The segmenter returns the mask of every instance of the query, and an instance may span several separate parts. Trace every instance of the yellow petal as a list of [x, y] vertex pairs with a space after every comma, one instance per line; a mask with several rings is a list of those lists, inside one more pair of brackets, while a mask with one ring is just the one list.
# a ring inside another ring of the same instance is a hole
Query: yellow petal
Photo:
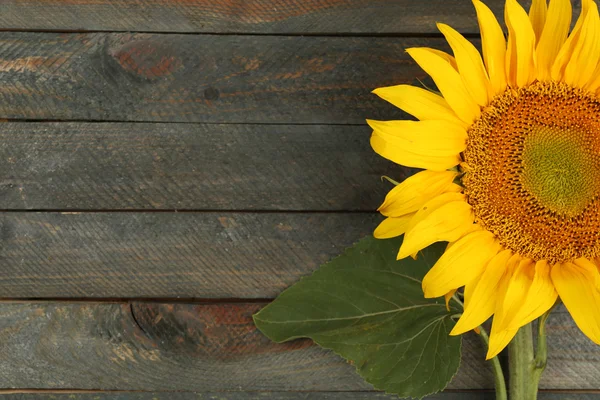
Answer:
[[568, 61], [564, 73], [564, 81], [568, 84], [577, 87], [584, 87], [592, 78], [598, 64], [600, 57], [600, 20], [596, 4], [592, 1], [588, 8], [587, 14], [582, 24], [579, 39], [574, 46], [572, 55]]
[[561, 47], [551, 68], [550, 73], [553, 80], [560, 81], [564, 79], [566, 67], [573, 55], [573, 53], [579, 41], [582, 31], [582, 27], [583, 25], [593, 0], [582, 0], [582, 10], [573, 30]]
[[376, 153], [398, 164], [416, 168], [420, 168], [438, 171], [442, 171], [458, 165], [461, 161], [459, 154], [444, 156], [436, 156], [428, 154], [418, 154], [410, 151], [403, 147], [389, 141], [387, 137], [382, 137], [373, 131], [370, 141], [371, 146]]
[[397, 85], [375, 89], [373, 93], [420, 120], [445, 120], [466, 127], [465, 123], [461, 120], [458, 117], [450, 107], [444, 98], [428, 90], [410, 85]]
[[578, 264], [568, 262], [553, 266], [551, 274], [552, 280], [561, 299], [572, 316], [575, 322], [582, 332], [597, 344], [600, 344], [600, 301], [600, 293], [596, 287], [595, 283], [598, 278], [598, 270], [595, 266], [580, 262]]
[[423, 289], [426, 298], [439, 297], [451, 290], [462, 286], [471, 281], [482, 272], [488, 261], [498, 253], [500, 246], [491, 232], [484, 230], [480, 230], [469, 234], [465, 236], [444, 253], [423, 279], [422, 284]]
[[506, 42], [503, 31], [491, 10], [479, 0], [474, 0], [473, 3], [476, 9], [481, 35], [483, 56], [490, 80], [493, 95], [501, 93], [505, 90], [507, 85], [505, 64], [506, 54]]
[[494, 326], [495, 318], [492, 324], [492, 330], [490, 334], [489, 341], [488, 351], [486, 355], [486, 360], [489, 360], [497, 355], [507, 346], [517, 333], [518, 329], [508, 329], [501, 331], [495, 331]]
[[367, 122], [376, 134], [392, 144], [405, 149], [406, 151], [417, 154], [439, 156], [450, 156], [455, 155], [465, 150], [467, 135], [465, 130], [462, 126], [446, 121], [437, 120], [419, 121], [400, 120], [394, 121], [383, 121], [367, 120]]
[[[583, 260], [586, 260], [592, 263], [598, 269], [599, 273], [598, 278], [596, 282], [596, 286], [599, 291], [600, 291], [600, 259], [598, 258], [596, 258], [591, 260], [585, 259]], [[576, 264], [582, 261], [578, 259], [579, 260], [575, 260], [575, 262]]]
[[405, 233], [409, 223], [413, 216], [413, 214], [409, 214], [398, 217], [389, 217], [382, 221], [375, 230], [373, 234], [375, 238], [380, 239], [385, 239], [399, 236]]
[[[516, 268], [509, 278], [507, 287], [503, 299], [497, 305], [494, 318], [498, 325], [498, 330], [503, 330], [511, 328], [510, 323], [514, 318], [523, 304], [533, 280], [535, 262], [530, 259], [526, 258], [521, 260]], [[516, 329], [517, 327], [511, 327]]]
[[492, 258], [486, 266], [484, 272], [475, 284], [470, 296], [469, 303], [465, 305], [465, 310], [450, 334], [455, 335], [461, 334], [473, 329], [480, 325], [490, 317], [494, 312], [496, 304], [497, 289], [501, 279], [505, 273], [507, 263], [512, 254], [511, 250], [503, 250]]
[[469, 93], [456, 69], [443, 57], [431, 49], [425, 48], [413, 48], [406, 50], [409, 54], [419, 65], [425, 72], [431, 76], [440, 91], [450, 106], [461, 120], [470, 125], [480, 114], [480, 109]]
[[426, 202], [421, 204], [419, 208], [411, 220], [407, 229], [407, 230], [411, 230], [419, 223], [427, 218], [433, 212], [443, 205], [451, 202], [460, 201], [465, 201], [466, 198], [465, 195], [459, 192], [447, 192], [438, 195], [432, 198]]
[[550, 277], [550, 269], [546, 261], [534, 262], [528, 259], [522, 259], [509, 280], [505, 295], [497, 307], [494, 319], [497, 331], [513, 332], [540, 316], [553, 306], [557, 298], [557, 295]]
[[529, 16], [537, 41], [540, 39], [544, 26], [546, 20], [547, 12], [547, 4], [546, 0], [533, 0], [529, 12]]
[[[597, 257], [592, 260], [589, 261], [592, 261], [594, 265], [598, 268], [600, 274], [600, 258]], [[600, 280], [599, 282], [598, 289], [599, 291], [600, 289]]]
[[505, 8], [505, 21], [508, 28], [508, 45], [506, 59], [507, 76], [509, 85], [520, 87], [528, 85], [536, 78], [535, 59], [535, 34], [527, 14], [523, 8], [518, 4], [516, 0], [507, 0]]
[[572, 13], [572, 9], [570, 0], [550, 0], [546, 21], [541, 37], [539, 38], [536, 50], [536, 57], [538, 73], [538, 78], [540, 81], [549, 80], [551, 76], [550, 71], [560, 50], [566, 39], [570, 28]]
[[591, 78], [587, 84], [583, 87], [593, 93], [597, 91], [600, 87], [600, 63], [599, 63], [593, 73]]
[[428, 48], [428, 50], [442, 58], [447, 62], [458, 72], [458, 68], [457, 63], [455, 58], [447, 53], [438, 49]]
[[450, 307], [449, 303], [452, 298], [456, 292], [458, 290], [454, 289], [450, 291], [444, 296], [445, 298], [445, 302], [447, 311], [450, 311]]
[[476, 286], [476, 285], [484, 271], [482, 271], [482, 273], [475, 277], [472, 281], [465, 284], [463, 291], [463, 303], [465, 309], [470, 303], [472, 296], [472, 294]]
[[501, 329], [502, 321], [500, 309], [502, 308], [508, 287], [512, 276], [522, 260], [522, 257], [517, 254], [513, 254], [506, 263], [506, 270], [498, 285], [496, 295], [496, 307], [495, 312], [496, 314], [493, 319], [491, 332], [490, 333], [488, 352], [486, 356], [486, 360], [492, 358], [505, 348], [515, 335], [519, 329]]
[[516, 312], [510, 320], [505, 320], [504, 323], [508, 329], [516, 329], [521, 327], [541, 316], [553, 306], [557, 299], [558, 295], [555, 289], [550, 276], [550, 267], [545, 259], [536, 263], [534, 269], [534, 275], [526, 295], [519, 306]]
[[473, 213], [470, 205], [464, 201], [455, 201], [443, 205], [429, 214], [428, 217], [420, 222], [412, 229], [405, 234], [404, 240], [396, 259], [402, 259], [438, 241], [456, 241], [473, 227]]
[[382, 214], [389, 217], [397, 217], [417, 211], [423, 204], [435, 197], [443, 193], [450, 192], [459, 192], [462, 188], [453, 182], [458, 173], [451, 171], [433, 171], [425, 170], [409, 177], [395, 187], [387, 194], [383, 204], [379, 207], [378, 211]]
[[438, 23], [438, 28], [445, 37], [452, 49], [457, 63], [458, 69], [464, 84], [474, 100], [481, 106], [486, 106], [489, 101], [488, 93], [491, 92], [490, 84], [487, 72], [485, 68], [479, 52], [471, 43], [455, 30], [446, 24]]

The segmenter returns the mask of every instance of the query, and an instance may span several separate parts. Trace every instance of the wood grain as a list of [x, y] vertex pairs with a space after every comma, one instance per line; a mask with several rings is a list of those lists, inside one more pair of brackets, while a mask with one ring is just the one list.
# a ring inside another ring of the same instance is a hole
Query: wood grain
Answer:
[[416, 46], [446, 47], [441, 39], [431, 38], [340, 37], [304, 37], [127, 34], [84, 34], [18, 33], [0, 32], [0, 118], [23, 119], [181, 122], [363, 124], [366, 118], [379, 119], [401, 118], [403, 114], [397, 109], [370, 93], [374, 88], [426, 79], [425, 74], [409, 57], [404, 48]]
[[[4, 395], [2, 399], [9, 400], [398, 400], [397, 396], [383, 394], [376, 392], [313, 392], [309, 393], [287, 392], [214, 392], [210, 393], [172, 392], [122, 393], [94, 392], [96, 393], [43, 393], [28, 393]], [[495, 400], [494, 391], [465, 391], [453, 392], [449, 391], [426, 397], [427, 400]], [[559, 392], [553, 393], [541, 391], [538, 395], [538, 400], [600, 400], [600, 394], [596, 393]]]
[[0, 204], [3, 209], [89, 209], [268, 210], [350, 210], [375, 211], [393, 185], [380, 181], [383, 174], [402, 180], [405, 171], [374, 153], [369, 144], [370, 128], [361, 126], [295, 125], [252, 125], [112, 123], [0, 123]]
[[[62, 393], [57, 392], [49, 393], [37, 393], [18, 393], [1, 395], [3, 400], [398, 400], [398, 396], [388, 395], [377, 392], [260, 392], [210, 392], [206, 393], [190, 392], [129, 392], [125, 393], [105, 392], [81, 393], [76, 392]], [[426, 397], [427, 400], [494, 400], [494, 394], [490, 391], [461, 391], [459, 392], [446, 392]], [[592, 399], [591, 397], [569, 397], [568, 400], [585, 400]], [[557, 398], [541, 396], [538, 400], [555, 399]]]
[[[465, 33], [479, 33], [474, 11], [470, 2], [461, 0], [429, 0], [425, 1], [403, 0], [237, 0], [220, 1], [200, 0], [191, 1], [173, 0], [157, 0], [133, 3], [122, 0], [46, 0], [42, 2], [33, 0], [3, 0], [0, 18], [0, 29], [43, 30], [126, 31], [231, 33], [288, 34], [308, 33], [319, 34], [343, 33], [360, 34], [405, 33], [437, 33], [435, 22], [442, 21]], [[486, 2], [498, 16], [502, 16], [503, 0], [490, 0]]]
[[[371, 390], [342, 359], [303, 340], [279, 344], [272, 343], [255, 329], [250, 317], [265, 304], [169, 304], [147, 303], [118, 304], [96, 303], [3, 303], [0, 307], [0, 385], [7, 388], [122, 390], [177, 390], [206, 392], [225, 390], [270, 391], [363, 391]], [[583, 336], [562, 309], [549, 319], [548, 328], [550, 349], [548, 367], [542, 379], [541, 387], [548, 389], [598, 389], [600, 348]], [[450, 387], [456, 389], [492, 388], [493, 380], [484, 362], [480, 340], [472, 333], [465, 336], [462, 367]]]
[[[276, 391], [368, 391], [372, 388], [356, 375], [352, 366], [330, 352], [303, 340], [280, 344], [272, 343], [253, 327], [251, 316], [265, 304], [216, 304], [206, 305], [145, 303], [123, 304], [106, 304], [82, 303], [76, 304], [29, 303], [25, 304], [3, 304], [0, 308], [0, 385], [4, 388], [123, 390], [136, 390], [220, 391], [225, 390]], [[467, 342], [463, 367], [451, 387], [458, 388], [490, 387], [493, 382], [485, 366], [478, 338], [472, 336]], [[481, 356], [475, 360], [469, 358], [476, 354]]]
[[226, 298], [273, 298], [284, 289], [371, 232], [381, 218], [377, 214], [351, 213], [62, 213], [26, 213], [0, 213], [0, 259], [3, 265], [0, 280], [0, 297], [5, 298]]

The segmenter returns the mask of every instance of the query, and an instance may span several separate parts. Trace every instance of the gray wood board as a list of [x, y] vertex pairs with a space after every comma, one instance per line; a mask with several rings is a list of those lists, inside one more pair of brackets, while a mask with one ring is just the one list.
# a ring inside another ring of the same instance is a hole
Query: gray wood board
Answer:
[[[263, 303], [202, 304], [114, 303], [68, 303], [2, 303], [0, 309], [0, 387], [7, 388], [122, 390], [142, 390], [149, 391], [176, 390], [209, 392], [222, 390], [261, 391], [357, 391], [372, 390], [356, 374], [353, 367], [331, 352], [323, 350], [303, 339], [282, 344], [272, 343], [254, 327], [250, 316], [262, 307]], [[574, 325], [569, 314], [560, 309], [550, 317], [548, 324], [549, 362], [540, 387], [548, 389], [598, 389], [600, 380], [600, 348], [587, 339]], [[493, 379], [485, 363], [481, 341], [472, 333], [465, 336], [461, 368], [450, 387], [456, 389], [493, 388]]]
[[[164, 392], [130, 393], [94, 392], [96, 393], [29, 393], [0, 395], [4, 400], [398, 400], [397, 396], [389, 395], [373, 392], [234, 392], [215, 392], [209, 393], [187, 392]], [[460, 392], [449, 391], [426, 397], [427, 400], [495, 400], [494, 391], [470, 391]], [[538, 400], [600, 400], [600, 394], [596, 393], [558, 392], [549, 392], [543, 391], [538, 394]]]
[[353, 211], [358, 210], [375, 211], [393, 185], [379, 179], [384, 174], [401, 181], [407, 171], [377, 155], [369, 146], [370, 128], [363, 126], [301, 125], [170, 124], [127, 123], [0, 123], [0, 204], [2, 209], [77, 209], [81, 210], [108, 209], [274, 210]]
[[[210, 392], [206, 393], [192, 392], [130, 392], [126, 393], [104, 392], [83, 393], [73, 392], [64, 393], [55, 392], [51, 393], [28, 393], [0, 394], [0, 398], [6, 400], [399, 400], [398, 396], [384, 394], [376, 392]], [[490, 391], [485, 392], [481, 391], [455, 392], [449, 391], [426, 397], [427, 400], [494, 400], [494, 394]], [[568, 400], [584, 400], [593, 399], [589, 395], [585, 397], [577, 395], [581, 397], [567, 397]], [[547, 396], [542, 395], [539, 400], [559, 399], [557, 397]], [[559, 400], [565, 400], [562, 396]]]
[[381, 119], [401, 118], [405, 115], [370, 92], [377, 87], [415, 82], [415, 78], [426, 79], [426, 75], [406, 53], [404, 48], [416, 46], [447, 47], [441, 38], [333, 37], [203, 35], [105, 33], [73, 34], [0, 32], [0, 119], [82, 120], [257, 123], [292, 123], [363, 124], [366, 118]]
[[[272, 343], [256, 329], [250, 317], [265, 304], [215, 304], [203, 305], [140, 303], [126, 304], [92, 303], [34, 303], [14, 304], [0, 304], [0, 383], [3, 388], [122, 390], [159, 391], [163, 390], [194, 391], [236, 390], [263, 391], [336, 391], [373, 390], [354, 371], [353, 367], [337, 356], [314, 345], [309, 340], [299, 340], [283, 344]], [[485, 365], [479, 339], [473, 335], [466, 341], [462, 371], [451, 386], [455, 388], [470, 388], [491, 387], [493, 381]]]
[[[400, 0], [239, 0], [226, 2], [161, 0], [133, 3], [121, 0], [99, 0], [93, 1], [77, 0], [66, 2], [59, 0], [3, 0], [0, 18], [0, 29], [39, 30], [126, 31], [284, 34], [358, 34], [401, 34], [437, 32], [435, 25], [437, 21], [442, 21], [465, 33], [479, 33], [473, 5], [463, 0], [430, 0], [424, 1]], [[486, 0], [497, 16], [503, 16], [504, 0]]]
[[139, 298], [272, 298], [303, 276], [311, 273], [321, 264], [338, 255], [355, 242], [372, 232], [381, 217], [373, 213], [233, 213], [229, 212], [201, 213], [55, 213], [0, 213], [0, 257], [2, 268], [0, 279], [0, 298]]

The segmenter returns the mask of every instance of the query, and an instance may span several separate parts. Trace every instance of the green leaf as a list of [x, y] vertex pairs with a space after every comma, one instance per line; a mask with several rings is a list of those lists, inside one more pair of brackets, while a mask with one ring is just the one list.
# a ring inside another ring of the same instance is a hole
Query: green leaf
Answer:
[[442, 390], [454, 376], [460, 364], [461, 338], [448, 335], [455, 323], [450, 317], [459, 310], [446, 311], [443, 299], [425, 299], [421, 287], [421, 279], [444, 251], [445, 244], [439, 243], [420, 252], [416, 261], [410, 258], [396, 262], [396, 255], [401, 243], [399, 239], [381, 240], [365, 238], [334, 260], [324, 265], [311, 276], [305, 278], [281, 294], [277, 299], [254, 316], [257, 327], [272, 340], [281, 342], [307, 336], [323, 347], [332, 350], [353, 363], [362, 377], [378, 389], [404, 397], [422, 397]]

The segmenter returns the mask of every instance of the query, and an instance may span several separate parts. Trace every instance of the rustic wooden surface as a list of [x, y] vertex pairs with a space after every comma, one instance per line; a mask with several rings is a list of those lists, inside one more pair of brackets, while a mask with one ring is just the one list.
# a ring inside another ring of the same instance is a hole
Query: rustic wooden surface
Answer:
[[[478, 33], [475, 15], [470, 2], [461, 0], [430, 0], [425, 1], [403, 0], [243, 0], [218, 1], [202, 0], [195, 1], [161, 0], [133, 3], [122, 0], [71, 1], [53, 0], [38, 1], [32, 0], [3, 0], [0, 18], [0, 29], [9, 29], [105, 31], [131, 31], [217, 33], [304, 34], [370, 34], [427, 33], [436, 32], [435, 23], [441, 21], [451, 24], [465, 33]], [[488, 1], [496, 13], [500, 14], [502, 9], [501, 0]]]
[[[323, 393], [315, 392], [311, 393], [275, 392], [260, 392], [256, 393], [240, 392], [225, 392], [197, 393], [189, 392], [183, 393], [173, 392], [167, 393], [161, 392], [139, 393], [108, 393], [104, 392], [84, 393], [71, 393], [66, 394], [54, 393], [42, 393], [12, 394], [4, 395], [5, 400], [398, 400], [397, 396], [375, 393], [339, 392]], [[448, 392], [428, 397], [427, 400], [494, 400], [494, 395], [492, 391], [482, 392], [474, 392], [460, 391], [458, 392]], [[567, 392], [548, 392], [542, 391], [538, 396], [538, 400], [600, 400], [600, 394]]]
[[[271, 391], [285, 389], [291, 391], [368, 391], [373, 389], [355, 374], [353, 367], [328, 351], [322, 350], [307, 340], [298, 340], [282, 344], [274, 344], [257, 331], [250, 317], [267, 303], [202, 304], [137, 302], [121, 303], [17, 302], [3, 304], [0, 309], [0, 377], [5, 387], [48, 389], [61, 387], [100, 390], [151, 390], [228, 391], [232, 390]], [[600, 350], [579, 332], [564, 309], [560, 309], [548, 320], [549, 354], [548, 368], [540, 387], [552, 389], [596, 389]], [[482, 357], [481, 341], [473, 334], [464, 336], [462, 368], [449, 387], [455, 389], [493, 388], [493, 379]]]
[[272, 298], [301, 277], [312, 272], [322, 263], [336, 256], [360, 238], [370, 233], [381, 218], [373, 213], [206, 213], [202, 212], [184, 213], [42, 213], [21, 212], [0, 214], [0, 259], [3, 265], [0, 280], [0, 298], [82, 298], [89, 297], [112, 298]]
[[[272, 344], [253, 327], [250, 316], [277, 294], [371, 231], [381, 219], [374, 211], [391, 185], [379, 179], [383, 174], [400, 179], [415, 171], [402, 169], [376, 156], [369, 147], [365, 118], [395, 119], [407, 117], [369, 92], [378, 86], [429, 81], [403, 50], [408, 46], [446, 47], [434, 25], [439, 21], [449, 23], [478, 42], [475, 17], [469, 0], [155, 0], [144, 2], [117, 0], [0, 0], [0, 327], [0, 396], [9, 400], [290, 400], [393, 399], [371, 390], [342, 359], [305, 341]], [[562, 308], [548, 322], [550, 361], [542, 382], [541, 400], [600, 400], [600, 350], [580, 333]], [[492, 380], [478, 337], [466, 335], [461, 370], [446, 393], [430, 397], [437, 400], [493, 399]], [[503, 0], [487, 1], [497, 15], [502, 15]]]
[[136, 121], [263, 123], [363, 124], [366, 118], [398, 117], [403, 114], [370, 93], [377, 86], [412, 82], [416, 78], [424, 79], [425, 75], [403, 50], [413, 46], [443, 46], [442, 39], [434, 38], [257, 36], [105, 33], [75, 34], [5, 32], [0, 35], [0, 69], [3, 81], [1, 91], [0, 116], [10, 119]]
[[0, 209], [88, 209], [237, 210], [251, 210], [374, 211], [392, 185], [379, 179], [382, 174], [401, 178], [403, 170], [375, 154], [365, 143], [369, 141], [371, 131], [365, 126], [196, 124], [98, 123], [20, 123], [6, 123], [0, 133]]
[[[136, 303], [130, 304], [46, 304], [27, 303], [23, 304], [4, 304], [0, 310], [0, 354], [0, 377], [5, 387], [47, 389], [60, 387], [101, 390], [156, 390], [224, 391], [231, 390], [272, 391], [284, 389], [290, 391], [325, 391], [372, 390], [354, 372], [354, 368], [329, 352], [312, 345], [308, 339], [275, 345], [256, 330], [250, 316], [266, 303], [210, 305]], [[456, 378], [453, 387], [487, 387], [491, 381], [486, 369], [481, 367], [483, 361], [480, 357], [478, 362], [463, 363], [468, 372]], [[471, 346], [466, 346], [465, 357], [472, 358], [477, 352], [471, 347], [479, 347], [478, 338], [470, 338]]]

